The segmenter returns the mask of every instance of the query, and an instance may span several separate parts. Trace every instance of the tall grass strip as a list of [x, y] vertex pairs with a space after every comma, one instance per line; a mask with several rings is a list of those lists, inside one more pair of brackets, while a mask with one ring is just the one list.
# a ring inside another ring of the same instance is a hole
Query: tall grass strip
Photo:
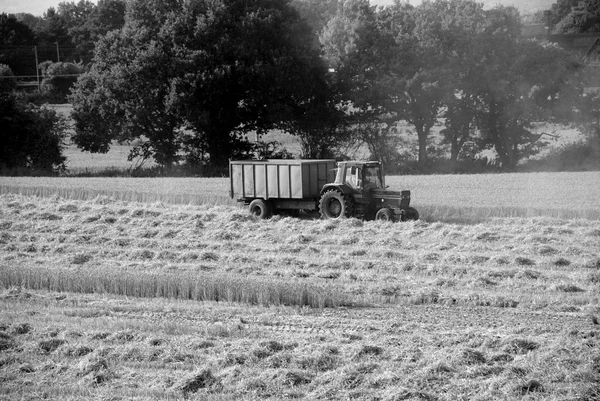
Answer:
[[324, 286], [290, 283], [281, 281], [247, 278], [224, 274], [183, 274], [177, 275], [121, 272], [111, 275], [100, 272], [83, 272], [71, 270], [47, 269], [31, 267], [13, 267], [0, 270], [0, 285], [5, 288], [19, 287], [34, 290], [43, 290], [59, 292], [88, 293], [100, 294], [105, 293], [142, 298], [164, 298], [203, 301], [217, 301], [269, 306], [280, 305], [307, 306], [317, 308], [323, 308], [353, 305], [353, 301], [330, 285]]

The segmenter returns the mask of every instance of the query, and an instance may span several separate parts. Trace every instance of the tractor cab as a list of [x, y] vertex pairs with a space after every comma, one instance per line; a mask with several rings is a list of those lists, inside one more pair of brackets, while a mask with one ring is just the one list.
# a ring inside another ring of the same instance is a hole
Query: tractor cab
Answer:
[[354, 192], [362, 192], [363, 190], [376, 189], [385, 189], [385, 183], [383, 174], [381, 164], [377, 162], [355, 162], [350, 161], [346, 162], [339, 162], [336, 174], [335, 185], [344, 185], [351, 188]]

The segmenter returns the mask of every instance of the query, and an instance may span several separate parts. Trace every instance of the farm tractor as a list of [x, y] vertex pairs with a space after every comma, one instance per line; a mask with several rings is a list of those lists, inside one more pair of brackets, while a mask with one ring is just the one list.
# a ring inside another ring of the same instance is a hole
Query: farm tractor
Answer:
[[372, 161], [347, 161], [337, 162], [333, 160], [264, 160], [260, 161], [230, 161], [230, 196], [247, 205], [251, 213], [262, 218], [267, 218], [276, 212], [297, 215], [301, 209], [307, 212], [318, 211], [323, 219], [334, 219], [349, 217], [393, 221], [417, 220], [419, 216], [417, 210], [410, 206], [410, 190], [392, 191], [387, 189], [381, 163]]
[[372, 219], [390, 221], [403, 220], [418, 220], [419, 216], [418, 211], [410, 206], [410, 191], [406, 190], [400, 191], [391, 191], [386, 188], [381, 164], [377, 162], [365, 162], [349, 161], [337, 163], [336, 176], [335, 181], [327, 184], [322, 188], [319, 203], [319, 212], [323, 218], [333, 219], [341, 217], [360, 217], [368, 220]]

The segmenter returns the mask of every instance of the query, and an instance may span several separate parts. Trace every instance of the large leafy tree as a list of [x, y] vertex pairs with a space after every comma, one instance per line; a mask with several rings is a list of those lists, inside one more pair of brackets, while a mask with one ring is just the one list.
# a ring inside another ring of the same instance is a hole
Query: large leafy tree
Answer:
[[489, 11], [486, 43], [490, 50], [486, 55], [488, 63], [479, 94], [482, 104], [478, 125], [482, 132], [484, 141], [496, 150], [504, 169], [513, 170], [521, 159], [534, 155], [544, 146], [543, 134], [534, 133], [532, 123], [542, 121], [558, 121], [566, 115], [561, 110], [569, 94], [570, 80], [579, 68], [579, 64], [566, 52], [555, 46], [550, 46], [532, 41], [521, 41], [518, 37], [519, 18], [517, 11], [511, 8], [498, 7]]
[[177, 18], [170, 27], [179, 61], [178, 68], [187, 73], [178, 80], [174, 88], [172, 102], [176, 104], [198, 136], [205, 141], [212, 165], [225, 166], [229, 157], [234, 153], [236, 144], [250, 131], [262, 132], [270, 128], [278, 127], [285, 128], [285, 123], [289, 123], [295, 109], [305, 107], [315, 99], [315, 91], [326, 85], [324, 78], [325, 70], [318, 53], [311, 45], [313, 32], [286, 0], [264, 0], [242, 1], [191, 2], [185, 5], [182, 18]]
[[170, 91], [170, 81], [175, 78], [171, 70], [174, 60], [172, 49], [160, 29], [169, 16], [168, 8], [177, 9], [179, 1], [157, 1], [139, 1], [132, 4], [127, 24], [122, 30], [111, 32], [98, 42], [92, 68], [78, 80], [71, 98], [74, 107], [73, 114], [76, 132], [72, 139], [82, 150], [104, 153], [108, 151], [113, 140], [130, 141], [144, 137], [145, 143], [140, 147], [135, 147], [130, 156], [141, 155], [145, 157], [153, 156], [160, 165], [170, 166], [177, 161], [178, 142], [177, 133], [181, 123], [173, 111], [165, 104]]
[[460, 151], [466, 142], [473, 140], [476, 130], [476, 118], [479, 102], [477, 95], [485, 74], [485, 52], [487, 48], [482, 36], [485, 26], [485, 15], [482, 4], [468, 0], [453, 0], [449, 1], [438, 1], [425, 4], [419, 13], [416, 34], [421, 45], [432, 50], [439, 77], [441, 78], [439, 93], [443, 95], [443, 113], [445, 128], [442, 132], [445, 140], [450, 146], [450, 158], [452, 165], [456, 165]]
[[383, 106], [384, 96], [378, 80], [382, 73], [381, 68], [386, 65], [388, 57], [392, 57], [394, 52], [387, 52], [390, 46], [390, 38], [382, 35], [378, 26], [377, 10], [366, 0], [348, 0], [341, 3], [334, 17], [330, 19], [320, 34], [320, 39], [326, 60], [332, 72], [331, 76], [336, 90], [340, 93], [339, 104], [343, 104], [347, 118], [347, 130], [354, 140], [365, 144], [371, 153], [371, 158], [389, 163], [396, 152], [390, 151], [395, 133], [389, 113]]
[[188, 152], [208, 156], [208, 161], [215, 166], [224, 166], [245, 147], [245, 136], [252, 131], [260, 133], [275, 126], [289, 130], [299, 128], [293, 117], [312, 109], [326, 85], [325, 68], [312, 44], [312, 31], [287, 1], [276, 0], [194, 1], [148, 1], [136, 0], [129, 2], [125, 28], [107, 35], [98, 45], [92, 70], [81, 79], [73, 96], [77, 132], [74, 139], [84, 150], [107, 151], [112, 140], [143, 138], [148, 140], [147, 147], [159, 161], [168, 164], [174, 162], [183, 144]]
[[[337, 63], [340, 78], [346, 85], [349, 100], [359, 113], [360, 121], [370, 121], [367, 126], [380, 128], [364, 130], [370, 141], [391, 138], [390, 132], [399, 120], [404, 120], [413, 125], [418, 136], [419, 148], [418, 162], [423, 166], [427, 159], [427, 143], [431, 129], [437, 120], [441, 105], [443, 90], [441, 70], [437, 68], [437, 55], [433, 48], [426, 46], [416, 33], [424, 29], [429, 11], [423, 7], [428, 7], [428, 3], [417, 9], [403, 2], [396, 2], [391, 6], [377, 12], [367, 1], [355, 0], [344, 4], [347, 9], [329, 24], [322, 36], [330, 62]], [[376, 144], [370, 144], [370, 148], [377, 148]]]

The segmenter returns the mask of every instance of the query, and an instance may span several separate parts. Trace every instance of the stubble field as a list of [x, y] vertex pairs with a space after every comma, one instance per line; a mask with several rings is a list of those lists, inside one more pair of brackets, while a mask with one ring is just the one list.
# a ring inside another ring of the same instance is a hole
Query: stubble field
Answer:
[[[304, 215], [299, 219], [280, 216], [264, 221], [254, 218], [206, 190], [204, 201], [188, 202], [182, 196], [194, 187], [175, 183], [162, 199], [159, 190], [148, 190], [145, 200], [122, 192], [88, 193], [86, 188], [60, 193], [2, 178], [0, 208], [0, 399], [216, 399], [487, 400], [491, 399], [600, 400], [600, 218], [594, 176], [544, 176], [544, 184], [524, 176], [512, 186], [499, 175], [498, 186], [445, 177], [445, 198], [436, 199], [431, 193], [442, 185], [421, 179], [419, 188], [406, 184], [425, 220], [407, 223], [364, 222], [357, 220], [324, 221]], [[474, 200], [458, 213], [460, 194], [447, 189], [472, 185], [461, 197]], [[205, 189], [224, 183], [208, 180]], [[134, 181], [129, 181], [130, 194], [136, 192]], [[522, 179], [531, 179], [530, 185], [520, 185]], [[520, 207], [509, 202], [518, 196]]]

